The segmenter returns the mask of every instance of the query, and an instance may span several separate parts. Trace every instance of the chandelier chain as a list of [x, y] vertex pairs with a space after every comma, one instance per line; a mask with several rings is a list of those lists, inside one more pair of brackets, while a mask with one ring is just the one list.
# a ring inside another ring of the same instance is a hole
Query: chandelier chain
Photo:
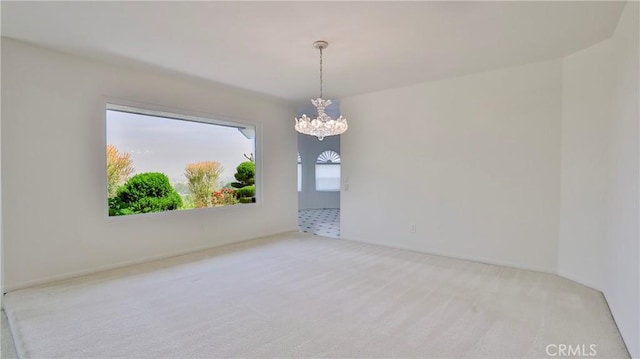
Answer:
[[323, 48], [321, 47], [319, 48], [320, 54], [320, 98], [323, 98]]

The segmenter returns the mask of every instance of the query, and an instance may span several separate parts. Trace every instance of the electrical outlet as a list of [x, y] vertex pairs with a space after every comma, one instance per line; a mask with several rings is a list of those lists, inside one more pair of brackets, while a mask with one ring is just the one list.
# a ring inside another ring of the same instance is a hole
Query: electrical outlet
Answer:
[[417, 225], [415, 224], [411, 224], [410, 228], [410, 232], [412, 233], [416, 233], [417, 231]]

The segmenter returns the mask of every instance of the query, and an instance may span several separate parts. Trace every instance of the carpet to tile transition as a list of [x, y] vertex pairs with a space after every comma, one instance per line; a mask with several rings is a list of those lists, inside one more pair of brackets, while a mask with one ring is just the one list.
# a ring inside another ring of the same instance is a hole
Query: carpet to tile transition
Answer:
[[463, 261], [341, 240], [329, 239], [296, 233], [256, 240], [8, 293], [4, 302], [19, 355], [24, 358], [88, 358], [125, 357], [148, 358], [279, 357], [545, 357], [548, 344], [596, 344], [597, 357], [628, 357], [601, 293], [553, 275]]

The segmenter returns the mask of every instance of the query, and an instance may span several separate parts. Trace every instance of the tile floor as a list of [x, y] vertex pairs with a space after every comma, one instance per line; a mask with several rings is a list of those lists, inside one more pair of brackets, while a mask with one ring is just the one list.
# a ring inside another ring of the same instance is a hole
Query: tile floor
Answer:
[[298, 223], [299, 231], [327, 237], [340, 238], [340, 209], [330, 208], [332, 209], [324, 208], [322, 209], [313, 209], [299, 210], [298, 217]]

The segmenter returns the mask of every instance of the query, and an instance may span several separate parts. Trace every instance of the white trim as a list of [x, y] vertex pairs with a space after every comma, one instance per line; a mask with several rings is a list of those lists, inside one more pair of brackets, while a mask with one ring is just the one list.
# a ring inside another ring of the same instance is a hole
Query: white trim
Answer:
[[346, 240], [350, 240], [355, 242], [366, 243], [386, 247], [412, 251], [427, 254], [463, 260], [485, 264], [526, 270], [549, 274], [558, 275], [556, 271], [552, 269], [536, 266], [531, 266], [516, 264], [512, 262], [504, 261], [498, 261], [490, 259], [460, 255], [442, 251], [426, 250], [419, 250], [413, 247], [394, 244], [395, 245], [390, 245], [387, 243], [381, 243], [374, 241], [366, 241], [344, 237], [341, 232], [341, 239]]
[[572, 275], [563, 273], [559, 270], [557, 273], [558, 276], [574, 282], [587, 287], [591, 288], [600, 292], [604, 293], [603, 289], [599, 286], [590, 281], [585, 281], [576, 277]]
[[[249, 208], [262, 207], [263, 196], [262, 173], [262, 146], [263, 128], [262, 123], [235, 118], [233, 117], [171, 107], [139, 101], [125, 99], [103, 95], [102, 98], [102, 116], [104, 127], [103, 140], [104, 138], [103, 148], [107, 146], [106, 140], [107, 110], [111, 110], [181, 120], [219, 125], [238, 128], [253, 127], [255, 132], [254, 145], [255, 150], [254, 157], [254, 162], [256, 166], [255, 183], [255, 193], [256, 203], [244, 203], [240, 205], [227, 206], [207, 208], [196, 208], [188, 210], [227, 210], [230, 208]], [[108, 199], [106, 195], [107, 184], [105, 173], [104, 180], [105, 195], [103, 199], [104, 216], [110, 220], [123, 220], [123, 218], [135, 218], [140, 215], [151, 216], [165, 215], [186, 212], [180, 210], [168, 211], [122, 216], [109, 216], [109, 210]], [[103, 168], [106, 168], [106, 157], [105, 155]]]
[[365, 241], [348, 238], [341, 236], [341, 240], [348, 240], [356, 242], [377, 245], [386, 247], [412, 251], [455, 259], [463, 260], [485, 264], [518, 269], [554, 275], [564, 279], [568, 280], [597, 291], [604, 294], [603, 289], [591, 282], [578, 279], [576, 277], [562, 273], [557, 270], [553, 270], [537, 266], [528, 266], [506, 261], [498, 261], [479, 257], [475, 257], [453, 254], [448, 252], [428, 250], [427, 251], [415, 249], [408, 246], [396, 245], [390, 245], [387, 243], [380, 243], [373, 241]]
[[111, 264], [99, 266], [83, 270], [75, 271], [43, 278], [43, 279], [28, 281], [11, 285], [4, 288], [3, 294], [13, 291], [40, 285], [97, 273], [100, 272], [144, 263], [193, 253], [223, 246], [261, 238], [283, 234], [297, 231], [297, 229], [289, 228], [275, 231], [256, 237], [252, 237], [237, 239], [225, 240], [212, 244], [171, 252], [145, 257], [138, 259], [123, 261]]
[[236, 128], [245, 128], [249, 126], [254, 127], [254, 125], [217, 119], [212, 116], [205, 117], [202, 115], [197, 116], [184, 113], [180, 113], [177, 111], [169, 111], [152, 109], [148, 106], [142, 107], [117, 104], [109, 101], [106, 105], [106, 110], [116, 111], [120, 112], [150, 116], [170, 119], [181, 120], [200, 123], [205, 123], [231, 127]]

